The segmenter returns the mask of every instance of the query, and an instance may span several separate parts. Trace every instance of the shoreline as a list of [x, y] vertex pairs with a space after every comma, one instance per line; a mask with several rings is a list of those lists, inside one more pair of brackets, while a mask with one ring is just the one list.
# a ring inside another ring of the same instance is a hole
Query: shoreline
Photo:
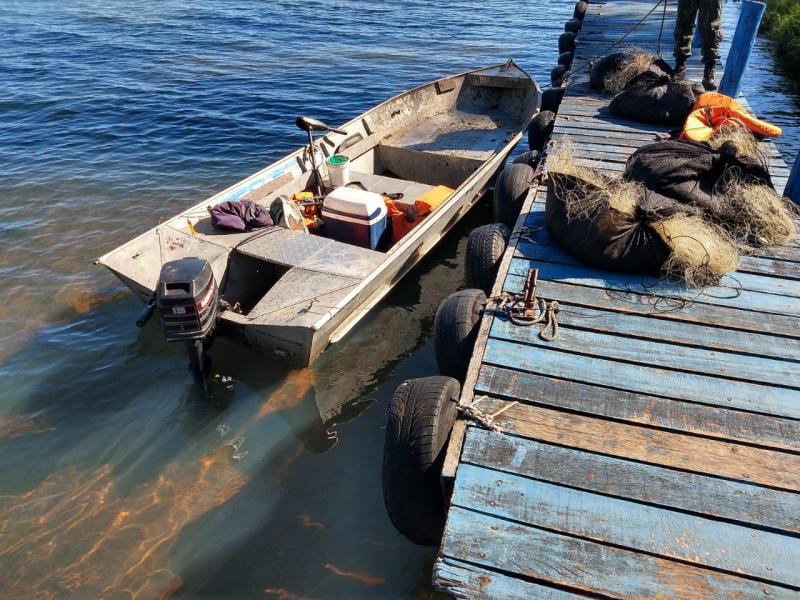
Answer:
[[[775, 42], [777, 54], [780, 60], [789, 68], [800, 68], [800, 4], [795, 0], [766, 0], [767, 8], [761, 27], [760, 34], [767, 37]], [[787, 70], [787, 74], [796, 82], [800, 82], [800, 75], [797, 71]]]

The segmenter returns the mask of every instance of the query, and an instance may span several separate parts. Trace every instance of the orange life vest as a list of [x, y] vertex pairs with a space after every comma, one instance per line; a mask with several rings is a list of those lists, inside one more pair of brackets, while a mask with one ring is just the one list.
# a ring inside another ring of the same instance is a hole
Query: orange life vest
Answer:
[[756, 118], [749, 113], [740, 102], [730, 97], [714, 92], [708, 92], [700, 95], [696, 101], [692, 111], [686, 121], [681, 138], [696, 141], [707, 141], [724, 126], [732, 123], [740, 126], [744, 126], [752, 132], [765, 137], [775, 138], [782, 134], [781, 128]]

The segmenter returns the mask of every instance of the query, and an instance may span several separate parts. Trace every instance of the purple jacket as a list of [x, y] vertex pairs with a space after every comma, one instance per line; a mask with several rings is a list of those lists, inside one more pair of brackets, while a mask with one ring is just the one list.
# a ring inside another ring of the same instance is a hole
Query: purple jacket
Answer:
[[264, 206], [248, 200], [222, 202], [210, 209], [212, 224], [215, 228], [242, 232], [273, 225], [268, 208]]

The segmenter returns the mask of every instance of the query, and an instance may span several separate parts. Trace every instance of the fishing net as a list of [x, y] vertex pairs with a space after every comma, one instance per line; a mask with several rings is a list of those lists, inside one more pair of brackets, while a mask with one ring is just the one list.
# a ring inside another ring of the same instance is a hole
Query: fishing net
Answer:
[[[704, 203], [676, 200], [644, 186], [643, 182], [611, 179], [593, 169], [581, 165], [574, 155], [569, 142], [559, 145], [549, 164], [548, 190], [545, 217], [547, 227], [554, 239], [566, 250], [581, 260], [605, 269], [639, 273], [661, 273], [665, 278], [684, 281], [692, 287], [716, 284], [724, 274], [737, 268], [740, 242], [748, 236], [759, 236], [770, 243], [779, 243], [794, 232], [794, 223], [784, 201], [764, 184], [731, 176], [738, 170], [729, 170], [724, 189], [718, 190], [714, 197], [732, 196], [730, 202]], [[672, 170], [682, 176], [684, 170], [697, 170], [698, 166], [714, 167], [710, 148], [692, 143], [685, 146], [693, 159]]]
[[622, 91], [629, 82], [643, 73], [649, 71], [661, 76], [673, 76], [673, 70], [665, 61], [639, 48], [628, 48], [618, 52], [609, 54], [593, 62], [590, 69], [590, 87], [613, 95]]
[[717, 284], [723, 275], [737, 268], [739, 255], [736, 246], [723, 229], [707, 222], [697, 215], [679, 214], [670, 218], [652, 222], [651, 226], [670, 249], [670, 254], [662, 268], [663, 275], [669, 279], [685, 281], [689, 286], [698, 287]]
[[642, 146], [628, 159], [622, 179], [641, 183], [651, 190], [686, 205], [702, 209], [713, 220], [719, 220], [727, 211], [727, 200], [722, 185], [733, 172], [742, 183], [772, 187], [769, 171], [762, 158], [740, 154], [732, 141], [726, 141], [716, 150], [706, 143], [681, 140], [667, 140]]
[[720, 195], [726, 199], [724, 214], [719, 215], [719, 221], [739, 242], [761, 245], [778, 245], [786, 243], [796, 232], [795, 218], [798, 214], [797, 207], [789, 199], [780, 197], [772, 188], [743, 180], [736, 171], [731, 170], [726, 175], [720, 185]]
[[755, 164], [766, 165], [766, 158], [763, 152], [759, 141], [747, 127], [735, 121], [728, 121], [714, 132], [708, 143], [713, 150], [718, 151], [726, 144], [731, 148], [735, 149], [736, 156], [745, 157]]
[[625, 86], [610, 102], [609, 109], [613, 115], [646, 123], [679, 127], [684, 124], [694, 105], [696, 96], [701, 90], [687, 80], [676, 80], [668, 75], [661, 75], [652, 71], [646, 71], [630, 80]]

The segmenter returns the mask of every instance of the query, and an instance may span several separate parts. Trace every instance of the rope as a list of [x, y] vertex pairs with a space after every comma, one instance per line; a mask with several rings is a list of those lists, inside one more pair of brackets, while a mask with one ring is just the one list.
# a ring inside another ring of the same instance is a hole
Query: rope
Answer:
[[487, 413], [478, 408], [476, 404], [489, 398], [486, 396], [478, 396], [469, 404], [463, 404], [459, 406], [459, 411], [462, 416], [494, 432], [500, 432], [503, 430], [496, 424], [495, 419], [504, 412], [516, 405], [518, 401], [513, 401], [506, 404], [501, 408], [493, 413]]
[[518, 326], [527, 327], [543, 323], [538, 335], [543, 341], [552, 342], [558, 337], [559, 327], [556, 314], [561, 310], [559, 302], [555, 300], [549, 302], [541, 298], [537, 299], [538, 316], [532, 318], [524, 316], [525, 306], [520, 306], [523, 302], [523, 295], [516, 293], [504, 293], [494, 299], [498, 301], [496, 309], [500, 313], [505, 314], [510, 322]]
[[656, 45], [656, 53], [659, 58], [661, 58], [661, 41], [665, 22], [666, 18], [666, 14], [668, 5], [668, 0], [664, 0], [664, 8], [661, 21], [660, 27], [659, 34]]

